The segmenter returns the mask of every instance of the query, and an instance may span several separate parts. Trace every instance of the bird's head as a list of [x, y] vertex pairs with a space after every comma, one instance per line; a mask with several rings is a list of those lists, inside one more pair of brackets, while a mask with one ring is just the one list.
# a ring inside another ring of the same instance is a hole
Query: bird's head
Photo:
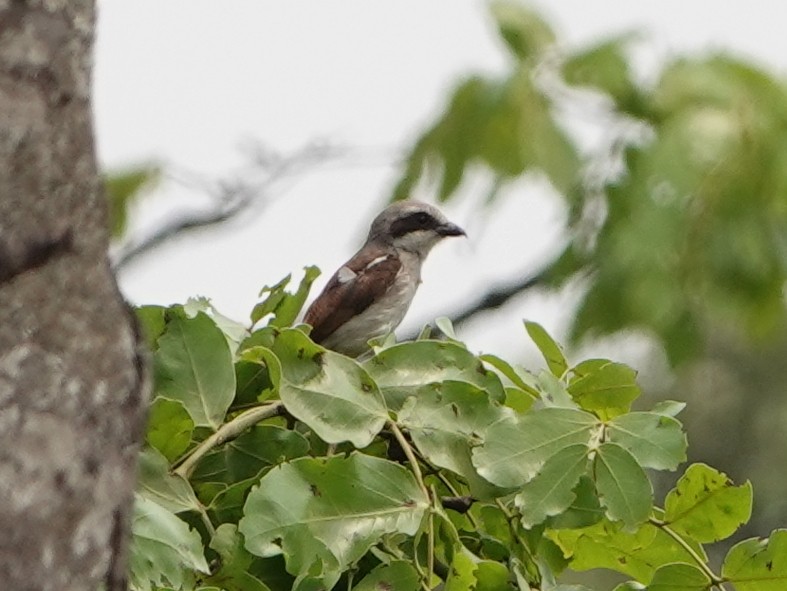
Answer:
[[445, 237], [465, 235], [464, 230], [450, 221], [435, 207], [429, 204], [417, 201], [400, 201], [389, 206], [378, 215], [372, 223], [367, 242], [377, 241], [416, 254], [421, 258], [425, 257], [435, 244]]

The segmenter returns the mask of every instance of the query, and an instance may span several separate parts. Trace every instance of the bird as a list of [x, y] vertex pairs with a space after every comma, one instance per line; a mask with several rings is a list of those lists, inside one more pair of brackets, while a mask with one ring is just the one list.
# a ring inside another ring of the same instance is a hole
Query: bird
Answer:
[[334, 273], [323, 290], [310, 306], [302, 320], [313, 328], [310, 334], [313, 341], [333, 351], [356, 358], [369, 351], [369, 341], [389, 334], [401, 323], [421, 282], [421, 267], [426, 257], [433, 247], [445, 237], [467, 236], [462, 228], [448, 220], [439, 209], [427, 203], [413, 200], [397, 201], [387, 207], [373, 220], [366, 241], [360, 249]]

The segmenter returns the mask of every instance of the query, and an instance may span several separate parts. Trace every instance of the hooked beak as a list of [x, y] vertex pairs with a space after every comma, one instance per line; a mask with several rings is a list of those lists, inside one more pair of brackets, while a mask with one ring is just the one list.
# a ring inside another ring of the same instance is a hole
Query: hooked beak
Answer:
[[439, 235], [444, 236], [466, 236], [465, 232], [462, 228], [455, 224], [448, 222], [437, 227], [436, 230]]

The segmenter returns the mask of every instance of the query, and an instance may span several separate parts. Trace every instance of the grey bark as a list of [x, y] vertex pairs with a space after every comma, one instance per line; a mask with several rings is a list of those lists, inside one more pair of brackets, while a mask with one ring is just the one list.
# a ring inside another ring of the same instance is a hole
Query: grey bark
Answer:
[[96, 589], [103, 581], [109, 591], [126, 588], [128, 529], [137, 450], [142, 433], [147, 393], [145, 366], [132, 318], [118, 291], [108, 261], [104, 202], [95, 159], [90, 106], [90, 81], [95, 7], [92, 0], [0, 0], [0, 589], [75, 590]]

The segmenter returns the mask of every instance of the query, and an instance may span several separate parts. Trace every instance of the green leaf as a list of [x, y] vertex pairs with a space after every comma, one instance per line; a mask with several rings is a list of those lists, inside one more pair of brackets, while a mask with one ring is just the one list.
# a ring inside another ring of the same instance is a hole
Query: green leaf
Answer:
[[652, 412], [634, 412], [619, 416], [610, 421], [607, 426], [607, 437], [609, 441], [616, 443], [630, 452], [641, 466], [661, 470], [675, 470], [678, 465], [686, 460], [687, 441], [679, 422], [672, 417]]
[[157, 342], [158, 338], [166, 330], [166, 321], [165, 316], [167, 308], [163, 306], [153, 305], [146, 305], [133, 308], [140, 325], [142, 334], [145, 338], [145, 342], [151, 351], [155, 351], [158, 347]]
[[605, 442], [596, 450], [595, 467], [596, 484], [600, 499], [610, 519], [622, 521], [627, 527], [632, 528], [644, 522], [650, 516], [653, 493], [651, 484], [642, 468], [627, 450], [615, 443]]
[[[570, 529], [553, 532], [551, 536], [571, 559], [570, 567], [577, 571], [605, 568], [626, 574], [643, 583], [649, 582], [657, 569], [666, 564], [675, 562], [694, 563], [694, 558], [686, 549], [663, 531], [648, 523], [643, 524], [634, 532], [625, 532], [623, 523], [617, 522], [613, 523], [605, 519], [595, 525], [581, 529]], [[697, 555], [708, 560], [701, 546], [689, 540], [689, 544]]]
[[537, 377], [540, 390], [542, 395], [541, 398], [546, 407], [550, 407], [574, 409], [579, 409], [579, 405], [572, 399], [567, 390], [566, 386], [562, 380], [546, 370], [541, 370]]
[[687, 403], [669, 400], [665, 400], [657, 403], [650, 412], [675, 418], [686, 406]]
[[787, 530], [782, 529], [773, 531], [768, 539], [749, 539], [737, 544], [730, 550], [725, 559], [722, 568], [722, 576], [734, 584], [736, 591], [783, 591], [787, 585], [787, 562], [785, 558], [787, 554]]
[[109, 202], [109, 210], [110, 230], [112, 238], [119, 238], [124, 234], [127, 226], [128, 210], [130, 205], [155, 184], [160, 179], [160, 171], [156, 166], [146, 165], [125, 170], [112, 172], [103, 176], [106, 195]]
[[250, 317], [253, 326], [269, 314], [274, 314], [277, 308], [287, 295], [285, 288], [291, 279], [291, 274], [289, 274], [277, 283], [271, 286], [264, 286], [259, 293], [259, 298], [269, 294], [262, 301], [256, 304], [252, 310]]
[[235, 363], [236, 385], [236, 392], [234, 405], [247, 405], [266, 400], [273, 394], [274, 385], [270, 378], [268, 367], [264, 362], [256, 361], [252, 361], [242, 358]]
[[703, 543], [715, 542], [729, 537], [743, 524], [750, 520], [752, 505], [752, 486], [750, 482], [737, 486], [724, 474], [704, 464], [690, 465], [673, 490], [668, 493], [665, 502], [665, 514], [664, 521], [677, 532]]
[[503, 39], [513, 54], [518, 58], [523, 60], [536, 58], [555, 42], [555, 36], [550, 26], [535, 12], [518, 2], [496, 0], [491, 5], [492, 14], [496, 21]]
[[277, 307], [275, 311], [275, 318], [270, 322], [270, 326], [283, 327], [289, 326], [294, 322], [307, 298], [312, 284], [322, 272], [315, 266], [304, 267], [304, 275], [295, 293], [286, 296]]
[[397, 591], [417, 591], [421, 589], [417, 572], [410, 562], [396, 560], [386, 564], [382, 564], [376, 567], [355, 586], [353, 587], [353, 591], [382, 591], [386, 590]]
[[496, 423], [487, 430], [484, 443], [473, 450], [473, 463], [481, 476], [500, 487], [519, 487], [534, 477], [550, 457], [565, 448], [574, 444], [588, 444], [593, 436], [593, 431], [599, 428], [598, 420], [588, 413], [573, 409], [547, 408], [542, 410], [519, 416], [512, 420]]
[[476, 563], [476, 573], [475, 571], [476, 582], [475, 591], [502, 591], [509, 590], [513, 591], [513, 587], [509, 584], [509, 572], [507, 568], [499, 562], [488, 560], [481, 560]]
[[183, 511], [194, 510], [199, 511], [201, 507], [190, 484], [183, 478], [170, 472], [170, 467], [167, 458], [154, 449], [147, 448], [139, 455], [138, 476], [138, 492], [147, 498], [155, 502], [167, 510], [176, 513]]
[[381, 389], [388, 407], [393, 410], [399, 410], [407, 397], [415, 395], [423, 385], [449, 380], [466, 382], [486, 390], [492, 400], [502, 402], [505, 398], [505, 391], [497, 375], [484, 367], [482, 362], [462, 346], [451, 342], [421, 341], [402, 343], [383, 350], [367, 361], [363, 365]]
[[584, 409], [598, 412], [603, 418], [612, 417], [625, 413], [630, 409], [631, 402], [640, 395], [640, 390], [636, 382], [636, 371], [626, 365], [603, 359], [594, 359], [581, 362], [571, 370], [573, 374], [568, 386], [568, 392], [577, 403]]
[[274, 425], [257, 425], [223, 447], [230, 480], [234, 482], [256, 475], [261, 469], [281, 463], [285, 461], [306, 455], [309, 450], [308, 440], [300, 433]]
[[551, 529], [577, 529], [594, 525], [600, 522], [604, 516], [604, 511], [600, 504], [595, 485], [589, 476], [582, 475], [573, 491], [575, 497], [568, 509], [551, 519], [548, 524]]
[[353, 360], [314, 344], [304, 333], [294, 329], [281, 331], [276, 340], [272, 349], [281, 362], [282, 374], [279, 394], [288, 412], [311, 427], [324, 442], [331, 443], [350, 441], [356, 448], [363, 448], [371, 442], [388, 419], [388, 412], [380, 390], [364, 369]]
[[156, 391], [158, 395], [182, 402], [197, 426], [206, 426], [215, 430], [220, 426], [235, 394], [235, 376], [230, 351], [223, 333], [205, 313], [200, 312], [193, 318], [188, 318], [180, 307], [168, 310], [167, 330], [159, 339], [159, 350], [154, 354], [156, 385]]
[[437, 466], [451, 470], [465, 478], [471, 489], [472, 494], [479, 499], [501, 492], [480, 477], [473, 466], [471, 458], [471, 447], [480, 442], [486, 430], [495, 423], [514, 416], [511, 411], [490, 400], [487, 392], [467, 382], [446, 381], [422, 387], [415, 397], [409, 399], [400, 412], [398, 417], [400, 424], [408, 430], [415, 445], [428, 461]]
[[532, 399], [536, 399], [540, 398], [540, 393], [538, 389], [538, 382], [536, 377], [525, 369], [520, 367], [514, 366], [499, 357], [489, 354], [479, 355], [479, 357], [482, 361], [492, 366], [518, 388], [528, 394]]
[[130, 576], [132, 588], [143, 591], [150, 591], [153, 586], [171, 586], [178, 588], [193, 583], [193, 575], [190, 571], [207, 573], [209, 569], [204, 557], [202, 543], [197, 531], [189, 529], [187, 524], [158, 504], [140, 495], [136, 495], [132, 520], [132, 538], [130, 546]]
[[267, 297], [253, 308], [251, 315], [252, 324], [255, 325], [267, 315], [273, 314], [273, 318], [269, 321], [268, 326], [283, 327], [289, 326], [294, 322], [305, 302], [312, 284], [320, 274], [320, 270], [314, 266], [304, 267], [304, 276], [294, 294], [284, 290], [292, 276], [288, 275], [278, 283], [269, 287], [265, 285], [260, 292], [260, 297], [268, 293]]
[[655, 573], [652, 580], [647, 587], [647, 591], [708, 591], [711, 581], [703, 572], [696, 567], [690, 564], [680, 563], [675, 563], [662, 566]]
[[526, 529], [530, 529], [544, 521], [547, 517], [559, 514], [569, 508], [575, 499], [574, 489], [582, 475], [586, 472], [588, 463], [587, 458], [589, 450], [587, 444], [575, 444], [562, 449], [549, 458], [536, 476], [524, 485], [515, 498], [515, 502], [520, 511], [522, 524]]
[[237, 524], [243, 515], [243, 508], [251, 488], [257, 485], [262, 475], [268, 470], [264, 469], [259, 473], [247, 479], [234, 482], [222, 488], [215, 484], [204, 486], [195, 485], [200, 489], [201, 496], [209, 497], [209, 509], [213, 523], [226, 523]]
[[210, 542], [210, 548], [216, 551], [220, 558], [218, 570], [204, 581], [215, 585], [221, 589], [231, 589], [235, 591], [270, 591], [269, 587], [257, 578], [248, 572], [254, 558], [244, 547], [244, 540], [234, 524], [221, 524], [217, 528]]
[[398, 463], [354, 453], [347, 457], [300, 458], [274, 468], [261, 479], [259, 487], [250, 492], [238, 530], [246, 536], [246, 547], [252, 553], [261, 556], [284, 554], [289, 572], [301, 576], [316, 571], [328, 589], [338, 580], [340, 572], [359, 559], [385, 534], [400, 533], [413, 536], [419, 528], [430, 502], [409, 471]]
[[283, 556], [279, 555], [274, 557], [264, 558], [256, 557], [250, 566], [249, 573], [265, 583], [273, 591], [292, 591], [295, 585], [295, 578], [287, 572]]
[[224, 315], [218, 311], [209, 298], [201, 296], [197, 297], [190, 297], [182, 307], [188, 317], [192, 318], [200, 312], [203, 312], [210, 316], [216, 325], [222, 332], [227, 340], [233, 355], [237, 350], [240, 343], [250, 336], [249, 330], [247, 326]]
[[197, 465], [192, 476], [193, 481], [201, 483], [219, 483], [231, 485], [255, 476], [265, 469], [288, 460], [305, 455], [309, 449], [308, 440], [300, 433], [274, 425], [265, 424], [256, 426], [220, 448], [207, 454]]
[[453, 325], [450, 319], [447, 317], [442, 316], [435, 319], [435, 324], [442, 333], [446, 338], [452, 341], [458, 341]]
[[191, 442], [194, 427], [194, 423], [182, 402], [168, 399], [157, 396], [153, 401], [149, 409], [146, 437], [148, 444], [157, 449], [171, 462], [175, 460], [185, 452]]
[[475, 571], [476, 567], [472, 559], [464, 553], [457, 553], [454, 558], [450, 566], [449, 575], [445, 584], [445, 591], [474, 591], [476, 583]]
[[625, 54], [626, 46], [632, 39], [631, 34], [599, 43], [570, 56], [563, 65], [563, 73], [567, 82], [572, 85], [591, 86], [611, 96], [622, 110], [635, 113], [639, 112], [640, 102], [639, 93], [633, 81], [629, 67], [628, 59]]
[[562, 377], [568, 369], [568, 364], [563, 353], [561, 348], [552, 338], [540, 324], [530, 321], [525, 321], [525, 327], [530, 337], [536, 345], [544, 358], [551, 373], [557, 377]]
[[516, 387], [506, 387], [505, 390], [506, 396], [505, 401], [505, 405], [520, 414], [524, 414], [530, 410], [536, 400], [530, 394]]

